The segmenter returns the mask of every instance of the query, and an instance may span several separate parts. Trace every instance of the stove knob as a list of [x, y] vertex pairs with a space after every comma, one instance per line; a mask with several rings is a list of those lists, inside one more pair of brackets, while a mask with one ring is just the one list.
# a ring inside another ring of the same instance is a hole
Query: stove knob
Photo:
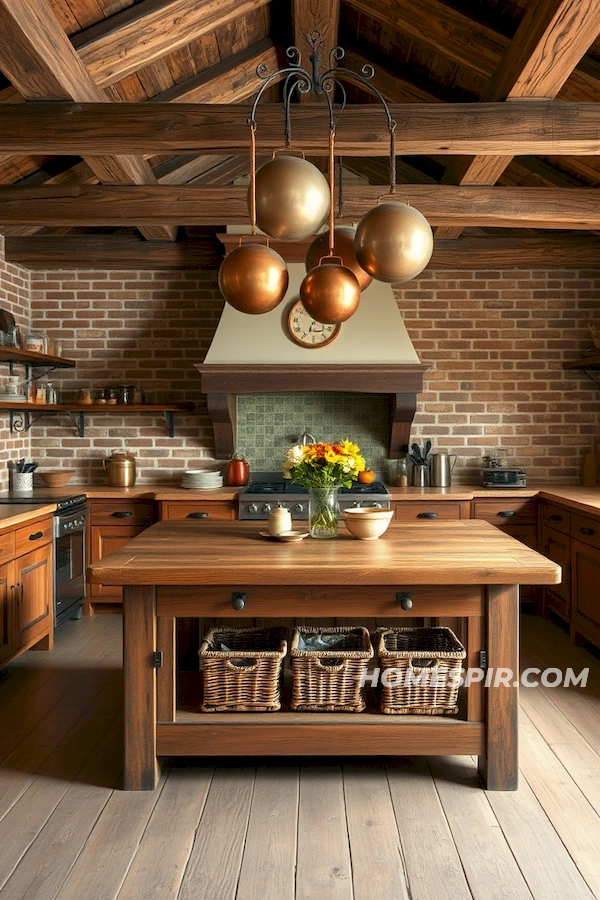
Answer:
[[361, 501], [356, 501], [356, 500], [352, 502], [351, 508], [361, 508], [362, 504], [361, 505]]
[[372, 508], [379, 509], [383, 508], [382, 507], [381, 503], [377, 502], [375, 502], [374, 504], [373, 502]]
[[270, 513], [272, 508], [271, 504], [269, 503], [264, 503], [262, 507], [262, 511], [266, 513]]
[[257, 504], [253, 503], [250, 503], [248, 507], [248, 512], [252, 514], [256, 514], [258, 512], [258, 508]]
[[303, 512], [304, 510], [304, 505], [300, 503], [296, 503], [294, 506], [294, 512], [299, 513]]

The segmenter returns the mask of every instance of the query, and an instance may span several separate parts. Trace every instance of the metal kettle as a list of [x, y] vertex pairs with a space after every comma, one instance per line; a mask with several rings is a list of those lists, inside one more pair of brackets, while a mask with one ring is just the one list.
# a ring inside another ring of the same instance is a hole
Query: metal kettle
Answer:
[[457, 460], [457, 455], [448, 453], [441, 451], [430, 455], [428, 462], [429, 472], [429, 485], [433, 487], [449, 487], [451, 484], [451, 476]]
[[112, 487], [130, 487], [135, 484], [136, 476], [136, 461], [134, 456], [125, 450], [114, 450], [109, 458], [106, 458], [102, 460], [103, 468], [107, 471], [108, 481], [108, 485]]

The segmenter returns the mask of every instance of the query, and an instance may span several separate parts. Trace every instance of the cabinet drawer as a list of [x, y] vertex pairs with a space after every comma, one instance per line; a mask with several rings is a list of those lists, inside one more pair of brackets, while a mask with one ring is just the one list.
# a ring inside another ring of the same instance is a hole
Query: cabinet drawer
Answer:
[[11, 561], [15, 556], [15, 533], [13, 531], [0, 534], [0, 565]]
[[600, 548], [600, 520], [573, 514], [571, 516], [571, 535], [579, 541], [596, 548]]
[[47, 517], [16, 529], [15, 534], [15, 558], [19, 557], [25, 553], [52, 542], [53, 532], [53, 517]]
[[208, 518], [221, 519], [236, 519], [236, 505], [234, 501], [199, 501], [175, 501], [171, 502], [163, 501], [160, 506], [160, 520], [173, 519], [193, 518], [202, 519]]
[[549, 503], [543, 502], [541, 509], [541, 519], [544, 526], [552, 528], [565, 534], [570, 534], [571, 522], [571, 514], [563, 508]]
[[154, 500], [99, 500], [91, 502], [90, 520], [92, 525], [128, 526], [149, 525], [154, 524]]
[[395, 503], [395, 521], [421, 521], [454, 520], [468, 517], [468, 503], [445, 501], [402, 501]]
[[474, 500], [472, 504], [472, 518], [481, 519], [495, 525], [515, 525], [528, 524], [535, 525], [537, 520], [536, 504], [534, 500], [525, 498], [521, 499], [516, 498], [504, 500], [502, 498], [491, 500]]

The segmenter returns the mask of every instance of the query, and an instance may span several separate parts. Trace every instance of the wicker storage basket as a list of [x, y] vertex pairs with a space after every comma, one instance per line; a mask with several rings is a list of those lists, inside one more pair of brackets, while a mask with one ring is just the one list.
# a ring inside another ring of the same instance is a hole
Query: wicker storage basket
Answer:
[[275, 711], [280, 709], [282, 664], [287, 651], [286, 628], [232, 628], [216, 627], [208, 632], [200, 647], [199, 654], [203, 671], [203, 697], [201, 708], [203, 712], [220, 711]]
[[[360, 712], [365, 708], [361, 678], [366, 671], [368, 661], [374, 656], [368, 629], [361, 627], [319, 627], [299, 626], [294, 631], [291, 650], [291, 661], [293, 684], [291, 707], [295, 711], [331, 711]], [[330, 649], [307, 649], [306, 644], [318, 637], [326, 642], [336, 641]]]
[[380, 683], [380, 710], [387, 714], [451, 715], [457, 713], [458, 681], [466, 651], [451, 629], [444, 627], [414, 627], [410, 628], [382, 628], [377, 631], [378, 654], [382, 674], [391, 669], [398, 670], [393, 673], [389, 672]]

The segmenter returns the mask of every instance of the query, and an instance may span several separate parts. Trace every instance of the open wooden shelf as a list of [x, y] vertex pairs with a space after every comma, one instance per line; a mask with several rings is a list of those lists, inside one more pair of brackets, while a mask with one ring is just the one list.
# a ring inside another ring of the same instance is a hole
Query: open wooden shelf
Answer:
[[73, 403], [63, 404], [56, 404], [36, 403], [24, 401], [14, 402], [2, 401], [0, 405], [0, 409], [10, 410], [11, 416], [10, 429], [12, 433], [27, 432], [33, 423], [47, 413], [66, 413], [71, 419], [77, 430], [78, 436], [83, 437], [85, 433], [85, 418], [87, 414], [97, 414], [160, 413], [164, 415], [170, 438], [174, 436], [174, 413], [179, 412], [192, 412], [195, 408], [195, 402], [191, 401], [174, 402], [163, 404], [82, 404]]
[[0, 361], [5, 362], [22, 364], [28, 366], [59, 368], [73, 368], [77, 363], [73, 360], [47, 354], [29, 351], [20, 348], [16, 348], [5, 346], [0, 347]]

